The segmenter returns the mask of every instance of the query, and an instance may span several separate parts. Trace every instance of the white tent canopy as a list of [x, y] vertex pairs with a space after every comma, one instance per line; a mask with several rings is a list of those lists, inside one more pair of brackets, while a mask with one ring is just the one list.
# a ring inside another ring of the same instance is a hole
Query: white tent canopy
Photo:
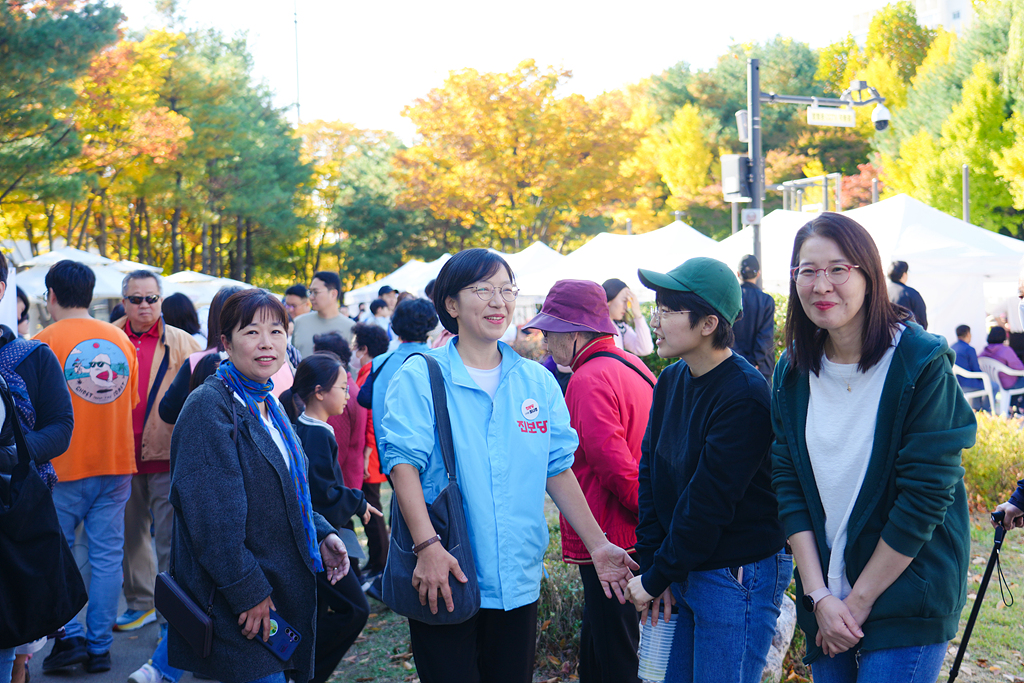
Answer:
[[[985, 328], [984, 284], [995, 282], [1016, 282], [1024, 250], [1024, 242], [983, 229], [946, 214], [906, 195], [902, 194], [871, 205], [845, 213], [866, 228], [876, 242], [886, 272], [892, 260], [906, 261], [909, 266], [909, 284], [922, 294], [928, 309], [929, 330], [954, 342], [956, 326], [968, 324], [978, 337]], [[776, 211], [764, 218], [762, 225], [762, 267], [765, 290], [788, 293], [790, 261], [795, 234], [814, 214]], [[732, 266], [737, 265], [742, 256], [753, 252], [752, 229], [748, 227], [720, 243], [717, 257]]]
[[189, 297], [197, 309], [210, 305], [215, 294], [223, 287], [234, 286], [249, 289], [252, 285], [229, 278], [220, 278], [201, 273], [189, 271], [181, 271], [162, 278], [163, 296], [167, 297], [175, 293], [182, 293]]
[[[105, 265], [93, 264], [86, 264], [93, 272], [96, 278], [93, 294], [93, 299], [121, 299], [121, 285], [125, 274]], [[31, 266], [17, 273], [17, 283], [30, 297], [41, 302], [45, 288], [45, 276], [49, 271], [52, 264]], [[54, 263], [58, 261], [63, 259], [56, 259]]]
[[345, 293], [345, 304], [351, 306], [370, 302], [377, 298], [380, 287], [387, 285], [398, 291], [408, 291], [419, 294], [430, 280], [436, 277], [444, 263], [451, 257], [447, 253], [428, 263], [415, 259], [410, 260], [388, 275], [369, 285]]
[[501, 256], [509, 265], [517, 279], [556, 266], [562, 262], [566, 257], [541, 242], [536, 242], [518, 253], [505, 253], [492, 249], [488, 250]]
[[601, 233], [563, 259], [547, 267], [517, 278], [522, 296], [536, 297], [542, 300], [555, 282], [562, 279], [590, 280], [599, 283], [611, 278], [621, 279], [631, 288], [641, 301], [653, 301], [654, 293], [641, 285], [637, 273], [639, 267], [663, 272], [672, 269], [691, 257], [712, 255], [719, 244], [681, 221], [676, 221], [664, 228], [638, 235], [628, 235]]

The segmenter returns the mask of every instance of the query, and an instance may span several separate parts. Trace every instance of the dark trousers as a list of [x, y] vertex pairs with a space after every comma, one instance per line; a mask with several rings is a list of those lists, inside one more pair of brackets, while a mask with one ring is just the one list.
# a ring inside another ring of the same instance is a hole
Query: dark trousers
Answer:
[[578, 565], [584, 589], [584, 608], [582, 620], [579, 672], [580, 683], [639, 683], [638, 672], [639, 614], [631, 602], [621, 605], [616, 598], [607, 599], [593, 565]]
[[[389, 547], [389, 537], [387, 527], [383, 517], [371, 515], [370, 521], [364, 525], [368, 549], [367, 572], [372, 574], [382, 572], [386, 564]], [[371, 484], [363, 482], [362, 489], [367, 503], [381, 511], [380, 483]]]
[[411, 644], [417, 672], [421, 683], [531, 683], [535, 662], [538, 601], [510, 611], [494, 609], [482, 609], [472, 618], [461, 624], [450, 626], [434, 626], [410, 619]]
[[1024, 333], [1020, 333], [1010, 332], [1008, 343], [1010, 347], [1023, 362], [1024, 360]]
[[351, 570], [333, 586], [327, 578], [325, 572], [317, 573], [317, 612], [314, 673], [311, 683], [324, 683], [331, 675], [366, 624], [369, 613], [369, 607], [356, 574]]

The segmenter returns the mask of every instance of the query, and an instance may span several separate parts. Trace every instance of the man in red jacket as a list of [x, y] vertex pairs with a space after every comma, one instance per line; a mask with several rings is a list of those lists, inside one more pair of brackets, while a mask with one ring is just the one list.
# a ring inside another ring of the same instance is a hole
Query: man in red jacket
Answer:
[[[541, 329], [554, 362], [573, 368], [565, 397], [570, 413], [571, 425], [580, 435], [573, 469], [593, 513], [609, 540], [632, 553], [638, 516], [638, 467], [656, 379], [639, 358], [618, 348], [613, 339], [616, 329], [609, 316], [604, 289], [593, 281], [561, 280], [550, 289], [541, 311], [525, 328]], [[579, 674], [581, 683], [616, 682], [639, 682], [637, 652], [639, 637], [638, 615], [635, 608], [606, 598], [584, 544], [563, 517], [561, 521], [563, 560], [579, 565], [585, 600], [581, 637]]]

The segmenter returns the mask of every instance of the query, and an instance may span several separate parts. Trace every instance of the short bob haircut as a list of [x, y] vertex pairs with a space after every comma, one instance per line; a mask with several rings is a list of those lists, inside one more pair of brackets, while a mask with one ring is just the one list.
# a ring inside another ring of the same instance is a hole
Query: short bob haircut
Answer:
[[333, 353], [340, 358], [342, 363], [347, 365], [350, 361], [352, 352], [349, 344], [341, 334], [335, 331], [330, 331], [313, 335], [313, 353], [328, 352]]
[[426, 299], [414, 298], [400, 302], [392, 316], [392, 329], [403, 342], [425, 342], [429, 334], [438, 325], [438, 317], [432, 303]]
[[292, 391], [305, 403], [309, 403], [310, 396], [320, 387], [321, 391], [326, 392], [333, 388], [343, 370], [342, 360], [334, 353], [329, 351], [319, 351], [308, 356], [301, 361], [296, 369]]
[[95, 284], [95, 275], [89, 267], [79, 262], [70, 260], [62, 260], [51, 266], [45, 277], [45, 285], [54, 295], [59, 305], [63, 308], [90, 308]]
[[[856, 266], [866, 282], [864, 305], [865, 317], [862, 332], [862, 351], [857, 370], [864, 372], [880, 361], [890, 346], [898, 325], [906, 316], [906, 311], [889, 302], [884, 271], [876, 245], [868, 232], [858, 223], [852, 219], [836, 213], [824, 212], [803, 226], [796, 234], [791, 260], [791, 267], [798, 267], [803, 243], [814, 235], [832, 240], [851, 264]], [[811, 321], [800, 302], [796, 282], [791, 279], [785, 331], [786, 349], [791, 362], [798, 371], [820, 373], [821, 359], [828, 334]]]
[[907, 262], [903, 261], [893, 261], [890, 268], [889, 275], [889, 279], [894, 283], [899, 283], [901, 279], [909, 270], [909, 266]]
[[709, 316], [714, 315], [718, 320], [718, 324], [712, 336], [712, 348], [720, 350], [730, 348], [735, 344], [735, 334], [732, 326], [723, 315], [716, 310], [703, 298], [692, 292], [682, 292], [660, 288], [656, 288], [656, 304], [673, 311], [689, 311], [688, 316], [690, 323], [690, 328], [694, 329], [701, 321]]
[[389, 346], [389, 342], [386, 331], [378, 325], [374, 323], [358, 323], [352, 329], [352, 333], [355, 345], [357, 350], [365, 347], [371, 358], [373, 358], [387, 352]]
[[475, 248], [459, 252], [445, 263], [435, 281], [433, 292], [434, 307], [442, 325], [452, 334], [458, 334], [458, 321], [448, 313], [446, 305], [447, 299], [457, 300], [461, 290], [474, 283], [490, 278], [502, 268], [507, 272], [510, 282], [515, 283], [515, 277], [508, 263], [499, 255], [485, 249]]
[[1000, 326], [995, 326], [989, 330], [987, 337], [987, 344], [1004, 344], [1007, 338], [1007, 334], [1004, 328]]
[[265, 290], [256, 288], [249, 288], [231, 295], [224, 304], [220, 317], [220, 334], [230, 340], [234, 331], [248, 326], [257, 316], [261, 311], [266, 311], [270, 318], [279, 322], [287, 331], [288, 317], [283, 305], [275, 296]]
[[211, 302], [208, 314], [207, 335], [208, 344], [207, 349], [216, 348], [221, 351], [225, 350], [221, 342], [221, 335], [220, 316], [226, 301], [234, 294], [238, 292], [245, 291], [243, 287], [233, 285], [220, 288], [214, 296]]

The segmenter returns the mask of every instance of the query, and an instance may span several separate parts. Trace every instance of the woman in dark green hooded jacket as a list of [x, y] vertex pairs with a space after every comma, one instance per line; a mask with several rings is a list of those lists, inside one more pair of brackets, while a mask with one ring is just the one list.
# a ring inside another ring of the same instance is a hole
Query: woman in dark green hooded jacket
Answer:
[[772, 416], [776, 440], [773, 449], [773, 485], [778, 496], [781, 518], [797, 563], [798, 620], [807, 637], [807, 657], [816, 683], [934, 682], [941, 666], [947, 641], [955, 635], [965, 601], [969, 556], [969, 522], [960, 451], [974, 444], [977, 423], [951, 371], [954, 355], [943, 339], [908, 321], [906, 312], [888, 301], [880, 257], [871, 235], [852, 219], [825, 212], [800, 229], [795, 239], [786, 336], [787, 347], [773, 378]]

